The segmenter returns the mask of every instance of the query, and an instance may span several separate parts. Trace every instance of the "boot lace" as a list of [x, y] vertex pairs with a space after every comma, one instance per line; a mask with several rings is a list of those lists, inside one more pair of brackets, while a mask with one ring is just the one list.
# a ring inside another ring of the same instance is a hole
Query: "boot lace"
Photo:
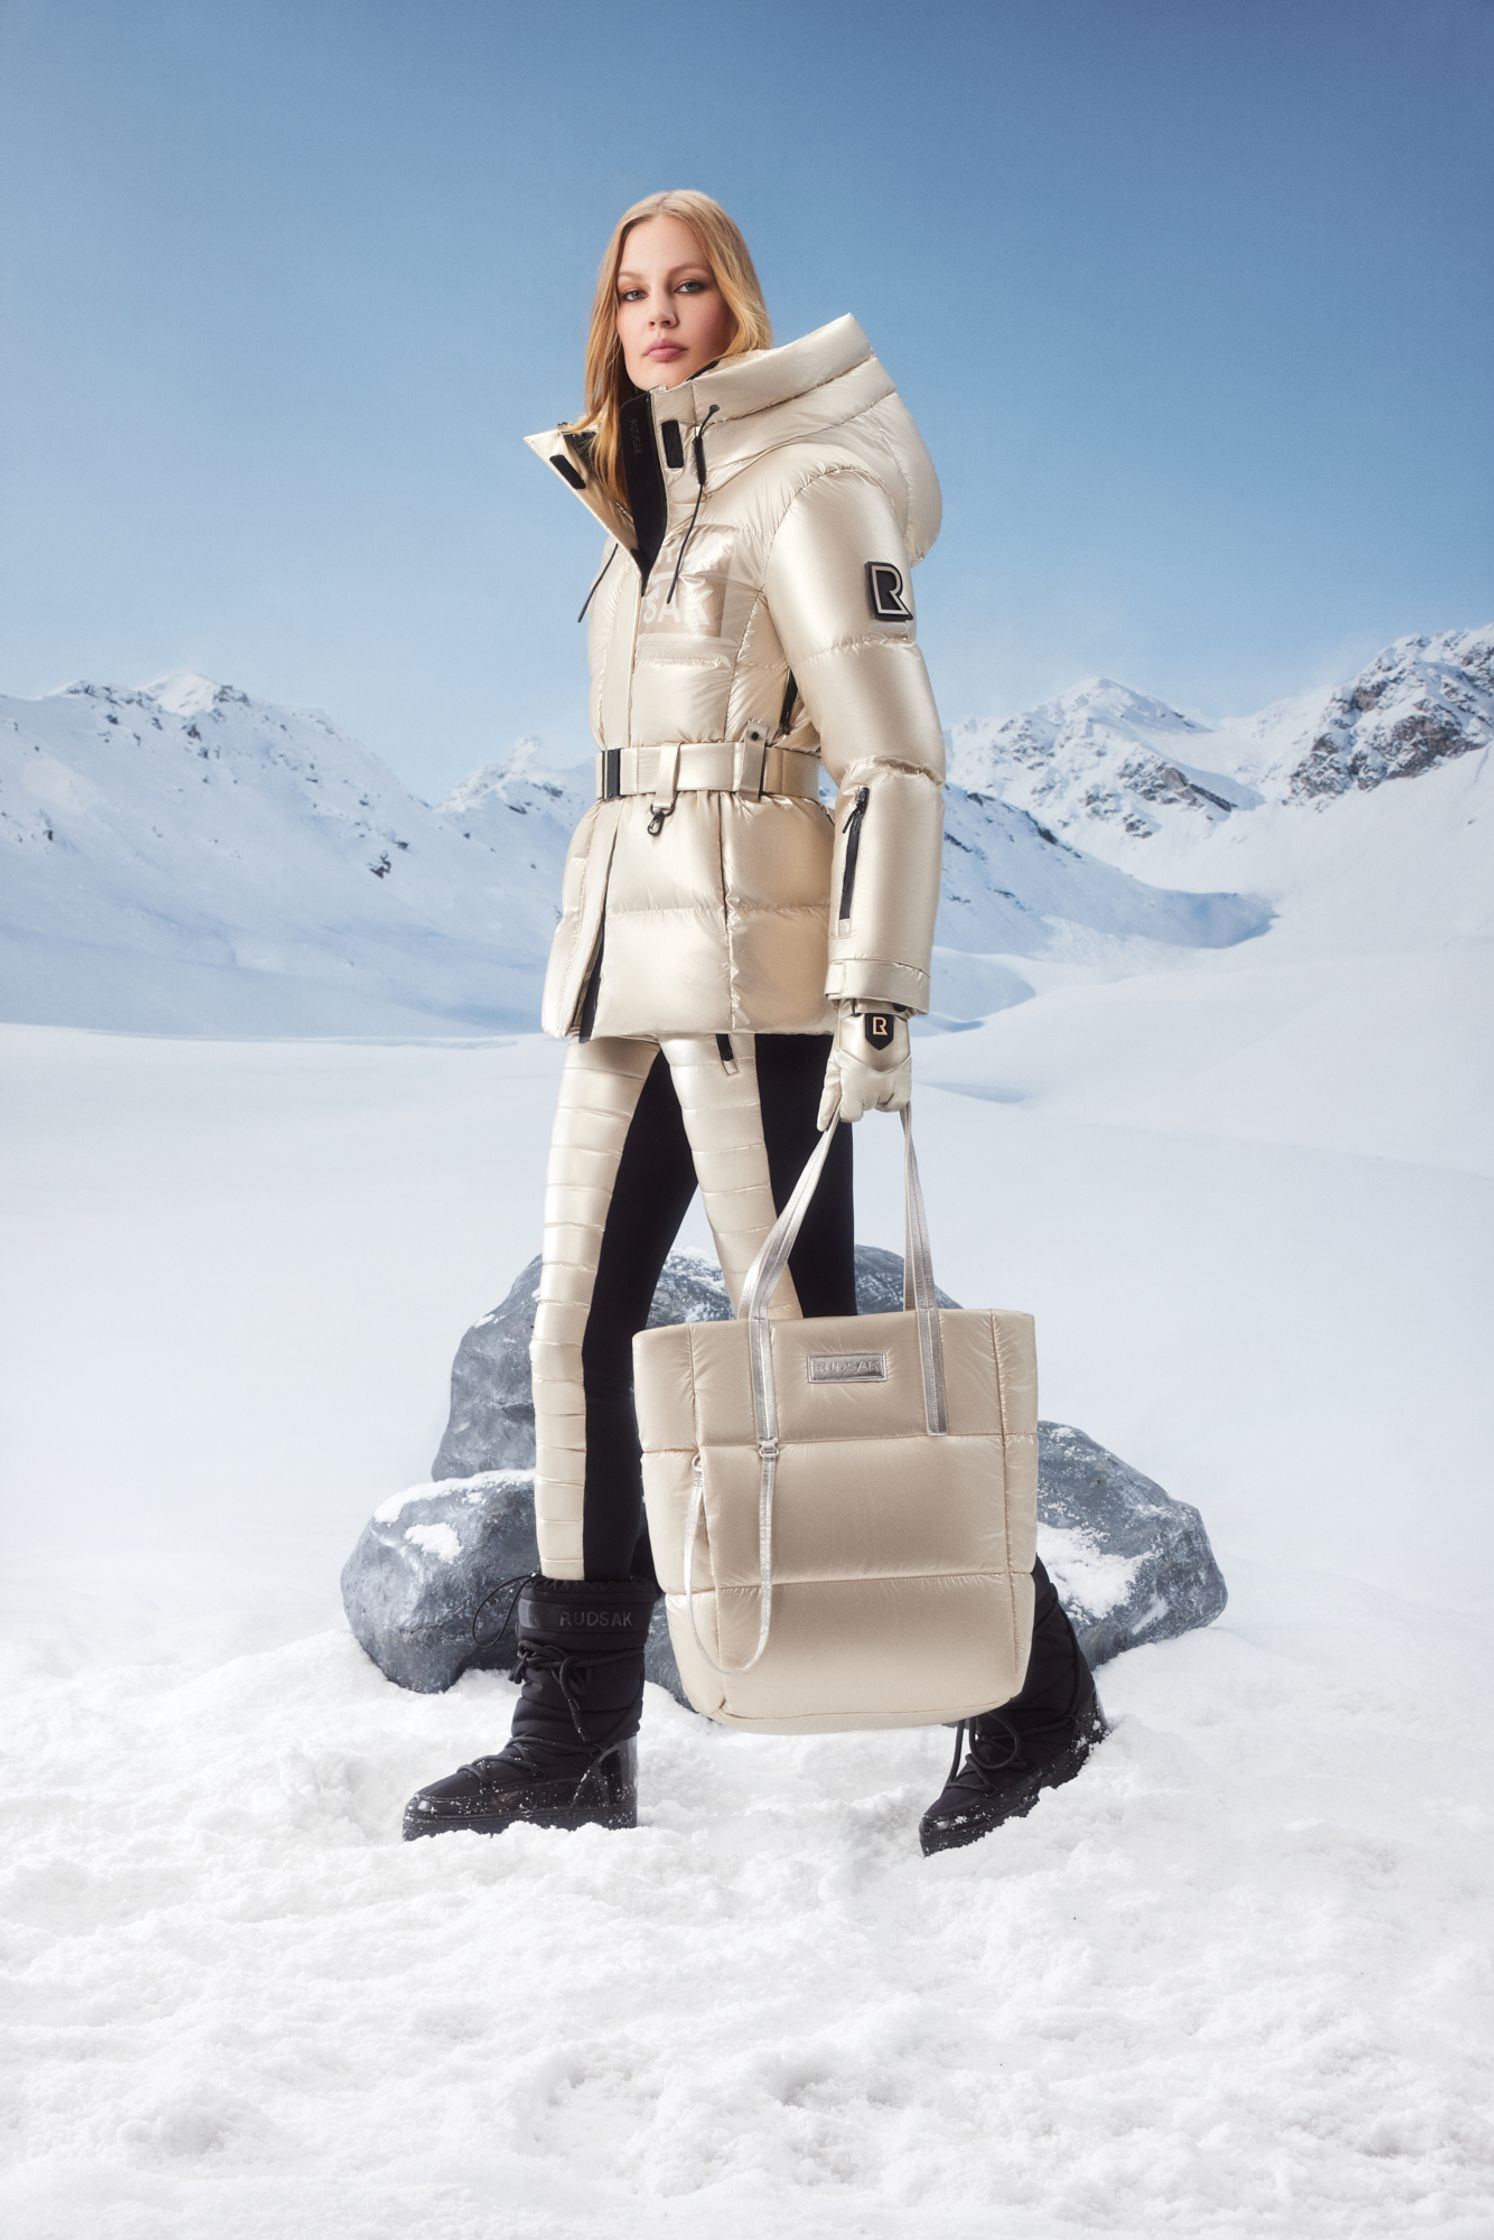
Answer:
[[[620, 1741], [627, 1739], [634, 1713], [626, 1707], [599, 1743], [588, 1736], [581, 1715], [589, 1672], [599, 1665], [636, 1652], [607, 1650], [599, 1644], [586, 1650], [568, 1649], [556, 1643], [523, 1638], [518, 1640], [511, 1676], [523, 1687], [530, 1671], [554, 1673], [585, 1755], [570, 1802], [578, 1802], [587, 1778]], [[484, 1595], [473, 1614], [472, 1633], [478, 1650], [502, 1637], [525, 1586], [542, 1574], [532, 1571], [502, 1579]], [[545, 1753], [555, 1745], [542, 1747], [524, 1738], [513, 1738], [502, 1753], [476, 1758], [462, 1769], [482, 1775], [491, 1766], [512, 1766], [516, 1761], [532, 1770], [553, 1773], [557, 1771]], [[506, 1588], [514, 1589], [501, 1621], [493, 1631], [478, 1637], [477, 1622], [482, 1609]]]
[[[981, 1713], [972, 1721], [958, 1721], [955, 1746], [947, 1783], [986, 1792], [997, 1786], [997, 1777], [1019, 1767], [1044, 1766], [1059, 1746], [1081, 1738], [1087, 1743], [1095, 1738], [1095, 1730], [1106, 1732], [1095, 1698], [1081, 1717], [1088, 1667], [1076, 1658], [1074, 1684], [1064, 1714], [1024, 1728], [998, 1710]], [[962, 1771], [960, 1761], [967, 1728], [969, 1732], [969, 1757]], [[1035, 1741], [1036, 1751], [1026, 1746]]]
[[[499, 1639], [508, 1626], [523, 1588], [539, 1574], [533, 1571], [510, 1576], [498, 1582], [486, 1592], [474, 1610], [471, 1625], [471, 1632], [476, 1649], [480, 1650]], [[486, 1605], [509, 1586], [514, 1590], [501, 1622], [492, 1632], [479, 1636], [477, 1631], [478, 1619]]]
[[[987, 1791], [995, 1786], [995, 1776], [1011, 1769], [1024, 1760], [1022, 1738], [1016, 1727], [997, 1712], [981, 1714], [978, 1722], [958, 1721], [954, 1751], [946, 1784]], [[997, 1755], [998, 1739], [992, 1730], [999, 1727], [1006, 1744], [1004, 1753]], [[969, 1728], [969, 1756], [962, 1770], [960, 1762]]]

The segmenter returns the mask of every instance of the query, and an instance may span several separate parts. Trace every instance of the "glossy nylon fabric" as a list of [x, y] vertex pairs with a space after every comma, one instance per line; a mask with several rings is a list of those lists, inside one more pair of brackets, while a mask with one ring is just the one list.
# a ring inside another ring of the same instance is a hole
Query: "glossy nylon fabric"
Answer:
[[[858, 997], [926, 1012], [941, 870], [945, 760], [941, 726], [917, 635], [911, 577], [941, 525], [939, 480], [916, 425], [856, 319], [847, 314], [788, 344], [725, 358], [689, 381], [645, 391], [631, 421], [653, 445], [642, 465], [662, 493], [663, 529], [645, 588], [631, 511], [615, 505], [590, 473], [589, 445], [561, 424], [523, 439], [607, 530], [587, 617], [590, 725], [598, 749], [768, 739], [823, 764], [837, 788], [833, 811], [814, 796], [681, 788], [654, 833], [648, 792], [593, 801], [571, 835], [541, 1003], [541, 1027], [557, 1037], [832, 1031], [840, 998]], [[795, 690], [786, 726], [781, 720], [791, 676]]]

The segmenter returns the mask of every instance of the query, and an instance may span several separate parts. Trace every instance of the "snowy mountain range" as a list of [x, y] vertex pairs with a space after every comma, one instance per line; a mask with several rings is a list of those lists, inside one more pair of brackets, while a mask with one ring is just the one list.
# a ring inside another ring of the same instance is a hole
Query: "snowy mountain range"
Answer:
[[577, 783], [529, 773], [530, 742], [434, 807], [413, 795], [383, 762], [317, 712], [280, 707], [180, 671], [133, 691], [80, 681], [36, 700], [0, 699], [0, 1016], [176, 1033], [358, 1033], [530, 1027], [536, 1005], [535, 972], [548, 944], [561, 857], [580, 802]]
[[[131, 689], [79, 681], [36, 699], [0, 698], [0, 1018], [166, 1033], [436, 1033], [534, 1030], [566, 841], [593, 791], [591, 755], [565, 771], [541, 767], [532, 738], [431, 805], [322, 713], [273, 705], [186, 671]], [[1344, 684], [1216, 724], [1100, 677], [1004, 720], [953, 727], [932, 1028], [966, 1026], [1056, 981], [1112, 978], [1262, 941], [1287, 916], [1294, 939], [1325, 955], [1488, 932], [1489, 823], [1469, 811], [1494, 727], [1494, 627], [1400, 638]]]
[[968, 789], [994, 794], [1033, 812], [1088, 848], [1139, 864], [1123, 843], [1168, 834], [1184, 837], [1268, 802], [1321, 803], [1420, 772], [1488, 745], [1494, 734], [1494, 627], [1397, 639], [1350, 680], [1331, 689], [1273, 703], [1257, 714], [1214, 725], [1097, 676], [1049, 702], [1001, 721], [957, 724], [951, 731], [951, 776]]

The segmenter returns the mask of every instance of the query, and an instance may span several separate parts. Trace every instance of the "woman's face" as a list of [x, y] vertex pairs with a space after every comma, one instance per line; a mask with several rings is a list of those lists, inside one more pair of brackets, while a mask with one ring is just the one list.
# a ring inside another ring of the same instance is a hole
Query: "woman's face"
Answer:
[[661, 214], [635, 223], [624, 240], [616, 289], [616, 319], [626, 370], [636, 388], [673, 387], [693, 376], [726, 350], [732, 336], [733, 321], [692, 228], [676, 215]]

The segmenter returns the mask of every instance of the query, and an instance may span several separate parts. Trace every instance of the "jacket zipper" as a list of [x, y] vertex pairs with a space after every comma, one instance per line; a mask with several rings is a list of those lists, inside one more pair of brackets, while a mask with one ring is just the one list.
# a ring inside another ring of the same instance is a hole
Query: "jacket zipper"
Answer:
[[577, 1004], [572, 1023], [578, 1030], [578, 1039], [583, 1042], [591, 1040], [599, 992], [602, 955], [606, 931], [604, 914]]
[[681, 541], [665, 603], [671, 603], [677, 586], [684, 553], [695, 527], [706, 484], [706, 475], [703, 446], [703, 432], [710, 419], [720, 406], [714, 402], [709, 408], [693, 438], [693, 453], [697, 477], [697, 493], [689, 524]]
[[858, 787], [853, 805], [847, 815], [842, 828], [846, 838], [842, 881], [838, 913], [838, 931], [847, 931], [853, 893], [861, 827], [869, 798], [869, 784], [863, 784]]

